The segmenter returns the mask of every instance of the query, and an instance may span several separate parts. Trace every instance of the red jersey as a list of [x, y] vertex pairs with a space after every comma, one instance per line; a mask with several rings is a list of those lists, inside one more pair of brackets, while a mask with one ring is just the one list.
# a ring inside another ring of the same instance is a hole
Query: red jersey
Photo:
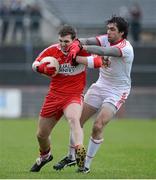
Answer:
[[[86, 84], [86, 69], [85, 65], [81, 64], [74, 66], [71, 65], [71, 62], [69, 62], [67, 54], [63, 53], [59, 44], [55, 44], [55, 45], [50, 46], [41, 52], [37, 58], [36, 57], [36, 61], [41, 61], [44, 57], [51, 56], [55, 57], [58, 61], [60, 66], [59, 69], [59, 71], [57, 75], [51, 79], [50, 86], [50, 91], [53, 92], [60, 94], [68, 95], [69, 94], [82, 94], [85, 86]], [[88, 56], [91, 54], [88, 54], [85, 50], [81, 50], [81, 52], [77, 55], [82, 56]]]

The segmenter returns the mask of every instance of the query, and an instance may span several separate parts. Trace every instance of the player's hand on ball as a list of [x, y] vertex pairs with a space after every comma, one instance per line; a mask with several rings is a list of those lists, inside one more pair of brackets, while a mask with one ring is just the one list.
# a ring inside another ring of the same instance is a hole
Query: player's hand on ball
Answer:
[[44, 74], [48, 76], [53, 76], [55, 74], [56, 70], [56, 68], [54, 67], [48, 67], [48, 64], [50, 64], [50, 62], [45, 62], [43, 63], [38, 66], [37, 67], [37, 71], [40, 73]]

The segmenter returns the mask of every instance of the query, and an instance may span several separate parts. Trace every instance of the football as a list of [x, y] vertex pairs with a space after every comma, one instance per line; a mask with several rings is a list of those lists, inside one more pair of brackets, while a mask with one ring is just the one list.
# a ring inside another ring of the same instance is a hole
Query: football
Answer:
[[52, 77], [56, 76], [58, 74], [59, 70], [59, 63], [57, 59], [51, 56], [48, 56], [44, 58], [40, 61], [40, 64], [47, 62], [51, 62], [46, 66], [51, 67], [55, 67], [56, 71], [54, 75]]

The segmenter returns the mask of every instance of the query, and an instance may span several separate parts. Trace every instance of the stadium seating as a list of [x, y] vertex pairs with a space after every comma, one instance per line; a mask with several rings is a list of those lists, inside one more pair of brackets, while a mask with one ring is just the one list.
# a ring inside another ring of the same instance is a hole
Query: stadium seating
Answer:
[[[50, 11], [54, 14], [60, 19], [61, 19], [63, 23], [67, 23], [71, 24], [75, 26], [79, 29], [88, 28], [86, 29], [93, 28], [98, 28], [100, 29], [104, 27], [103, 25], [105, 21], [109, 17], [113, 14], [119, 14], [119, 11], [122, 6], [129, 8], [135, 2], [132, 0], [101, 0], [74, 0], [76, 1], [70, 0], [45, 0], [46, 4], [49, 4], [45, 6], [47, 7], [48, 6]], [[141, 0], [136, 2], [140, 3], [139, 4], [142, 10], [142, 28], [147, 31], [149, 30], [153, 32], [156, 27], [156, 1], [154, 0]]]

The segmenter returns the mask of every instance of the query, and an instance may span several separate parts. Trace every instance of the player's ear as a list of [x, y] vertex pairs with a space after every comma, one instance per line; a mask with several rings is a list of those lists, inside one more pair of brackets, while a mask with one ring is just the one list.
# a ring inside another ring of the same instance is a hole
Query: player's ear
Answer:
[[120, 33], [123, 38], [124, 33], [125, 32], [120, 32]]

